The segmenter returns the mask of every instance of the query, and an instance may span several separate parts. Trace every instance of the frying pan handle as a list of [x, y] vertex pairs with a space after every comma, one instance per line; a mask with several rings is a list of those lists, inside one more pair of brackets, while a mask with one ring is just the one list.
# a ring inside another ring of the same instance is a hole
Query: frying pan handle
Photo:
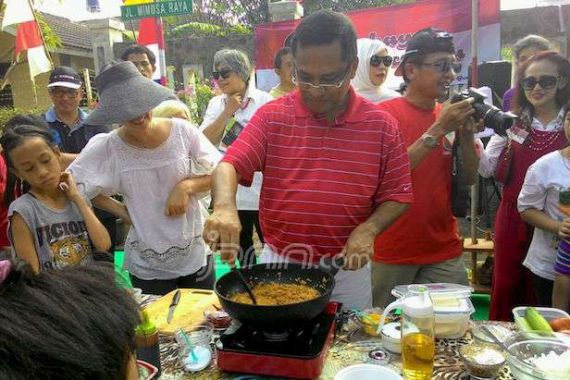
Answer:
[[333, 257], [329, 256], [326, 256], [321, 259], [321, 264], [319, 268], [329, 273], [333, 276], [335, 276], [339, 270], [339, 269], [343, 267], [345, 263], [345, 257], [342, 255], [337, 255]]
[[339, 269], [343, 267], [344, 267], [346, 261], [344, 255], [336, 255], [333, 259], [334, 268], [336, 268], [337, 273]]

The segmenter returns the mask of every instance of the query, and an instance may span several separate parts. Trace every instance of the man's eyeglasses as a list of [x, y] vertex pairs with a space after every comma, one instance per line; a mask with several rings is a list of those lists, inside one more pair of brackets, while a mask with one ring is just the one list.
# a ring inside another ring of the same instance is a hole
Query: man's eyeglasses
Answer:
[[75, 97], [79, 94], [79, 90], [75, 89], [59, 87], [58, 88], [54, 88], [50, 89], [49, 93], [53, 94], [58, 97], [62, 97], [64, 96], [71, 97]]
[[451, 69], [456, 74], [460, 73], [462, 68], [462, 67], [461, 63], [456, 62], [444, 61], [439, 61], [441, 62], [429, 63], [421, 63], [422, 66], [427, 66], [432, 67], [436, 71], [439, 73], [443, 74], [448, 73]]
[[370, 65], [374, 67], [379, 67], [381, 63], [382, 64], [387, 67], [390, 67], [393, 61], [393, 57], [389, 56], [383, 56], [373, 55], [370, 59]]
[[529, 91], [535, 88], [536, 84], [539, 84], [542, 89], [547, 90], [556, 87], [559, 77], [550, 75], [542, 75], [537, 79], [536, 77], [532, 76], [527, 77], [521, 80], [521, 85], [523, 89]]
[[326, 82], [320, 83], [316, 85], [310, 82], [302, 81], [298, 80], [298, 75], [295, 69], [292, 80], [295, 85], [300, 86], [316, 89], [330, 89], [337, 88], [337, 89], [341, 87], [345, 84], [348, 71], [345, 72], [340, 80], [330, 82], [330, 83]]
[[221, 76], [222, 79], [228, 79], [232, 73], [234, 71], [230, 69], [223, 69], [221, 70], [212, 72], [212, 75], [215, 80], [219, 80]]

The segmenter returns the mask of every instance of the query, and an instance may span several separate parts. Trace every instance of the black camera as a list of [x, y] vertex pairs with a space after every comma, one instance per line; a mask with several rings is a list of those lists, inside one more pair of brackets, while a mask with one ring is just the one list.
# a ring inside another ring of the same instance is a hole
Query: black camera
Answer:
[[475, 99], [472, 105], [476, 112], [473, 116], [476, 121], [483, 120], [485, 126], [491, 128], [499, 135], [506, 136], [506, 131], [511, 128], [517, 116], [509, 112], [505, 112], [494, 106], [484, 103], [485, 95], [474, 88], [470, 88], [455, 95], [451, 98], [451, 103], [455, 103], [467, 99], [471, 97]]

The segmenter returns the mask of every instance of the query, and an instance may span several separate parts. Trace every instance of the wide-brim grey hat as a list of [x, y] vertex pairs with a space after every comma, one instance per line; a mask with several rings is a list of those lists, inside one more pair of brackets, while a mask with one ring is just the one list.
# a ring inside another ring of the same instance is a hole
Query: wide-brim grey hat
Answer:
[[174, 97], [173, 91], [143, 76], [132, 62], [127, 61], [109, 63], [95, 79], [96, 86], [99, 93], [99, 102], [96, 108], [89, 114], [84, 123], [90, 125], [106, 125], [122, 123], [136, 118], [150, 111], [163, 101]]

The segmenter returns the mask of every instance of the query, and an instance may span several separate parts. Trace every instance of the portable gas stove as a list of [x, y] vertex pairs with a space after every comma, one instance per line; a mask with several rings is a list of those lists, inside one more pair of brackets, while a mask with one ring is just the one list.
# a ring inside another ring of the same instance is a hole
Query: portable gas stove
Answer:
[[340, 303], [330, 302], [322, 313], [315, 318], [302, 325], [278, 330], [262, 330], [249, 325], [242, 325], [232, 333], [222, 335], [216, 346], [218, 368], [224, 371], [305, 379], [310, 379], [318, 377], [322, 371], [328, 350], [334, 339], [337, 312], [340, 308]]

